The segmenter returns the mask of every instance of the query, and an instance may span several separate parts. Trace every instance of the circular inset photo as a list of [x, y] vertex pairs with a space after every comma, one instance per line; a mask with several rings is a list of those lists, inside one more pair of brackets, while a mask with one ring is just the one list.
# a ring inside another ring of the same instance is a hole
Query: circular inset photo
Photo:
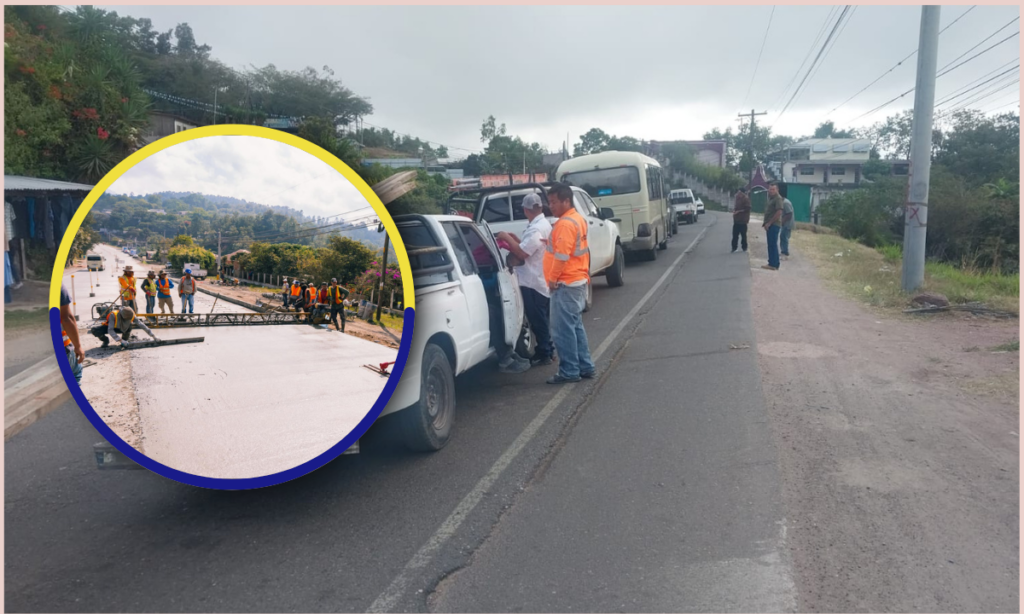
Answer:
[[62, 370], [81, 409], [115, 450], [137, 464], [178, 481], [211, 488], [238, 489], [274, 485], [312, 471], [343, 453], [357, 451], [359, 439], [385, 408], [403, 372], [412, 337], [414, 296], [408, 258], [400, 235], [379, 197], [354, 171], [319, 147], [283, 132], [252, 126], [215, 126], [184, 131], [154, 143], [127, 159], [99, 183], [73, 218], [59, 252], [51, 290], [51, 325]]

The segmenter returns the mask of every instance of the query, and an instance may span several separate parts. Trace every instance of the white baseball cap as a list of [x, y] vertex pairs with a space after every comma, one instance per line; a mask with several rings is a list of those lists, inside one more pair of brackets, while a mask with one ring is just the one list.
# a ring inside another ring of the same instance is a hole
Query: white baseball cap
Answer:
[[538, 194], [534, 193], [531, 193], [526, 195], [523, 201], [522, 205], [524, 209], [531, 209], [542, 208], [543, 204]]

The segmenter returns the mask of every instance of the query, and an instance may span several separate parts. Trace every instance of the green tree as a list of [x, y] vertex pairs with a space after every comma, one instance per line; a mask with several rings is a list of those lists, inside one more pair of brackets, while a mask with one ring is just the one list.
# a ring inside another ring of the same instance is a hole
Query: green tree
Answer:
[[612, 137], [599, 128], [592, 128], [584, 134], [580, 136], [580, 142], [575, 144], [573, 155], [578, 156], [601, 152], [607, 150], [609, 141]]

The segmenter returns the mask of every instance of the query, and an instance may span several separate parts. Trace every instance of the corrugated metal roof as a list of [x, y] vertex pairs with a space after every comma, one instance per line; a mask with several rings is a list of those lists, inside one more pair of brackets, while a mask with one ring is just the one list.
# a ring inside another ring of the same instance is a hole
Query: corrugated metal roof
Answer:
[[92, 190], [94, 186], [90, 185], [46, 179], [17, 176], [12, 176], [4, 175], [4, 190], [41, 191], [81, 191], [88, 192]]

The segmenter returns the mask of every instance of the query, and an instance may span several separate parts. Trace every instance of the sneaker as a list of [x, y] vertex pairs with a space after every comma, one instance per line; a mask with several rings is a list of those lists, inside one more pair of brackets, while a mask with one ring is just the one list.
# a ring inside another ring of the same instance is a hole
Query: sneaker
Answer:
[[520, 358], [513, 353], [500, 360], [498, 364], [499, 372], [506, 373], [518, 374], [527, 371], [531, 366], [529, 362]]
[[733, 248], [735, 249], [732, 249], [730, 253], [736, 253], [737, 251], [737, 249]]
[[557, 374], [545, 381], [547, 382], [545, 383], [552, 384], [575, 383], [581, 381], [580, 377], [573, 378], [569, 378], [565, 377], [560, 374]]
[[586, 373], [581, 372], [580, 377], [583, 379], [594, 379], [596, 376], [596, 371], [591, 371], [593, 372], [584, 372]]
[[769, 265], [764, 265], [760, 268], [767, 270], [775, 271], [779, 269], [777, 267], [773, 267]]
[[530, 360], [530, 363], [535, 366], [545, 366], [553, 364], [553, 358], [546, 356], [542, 356], [540, 357], [535, 357]]

